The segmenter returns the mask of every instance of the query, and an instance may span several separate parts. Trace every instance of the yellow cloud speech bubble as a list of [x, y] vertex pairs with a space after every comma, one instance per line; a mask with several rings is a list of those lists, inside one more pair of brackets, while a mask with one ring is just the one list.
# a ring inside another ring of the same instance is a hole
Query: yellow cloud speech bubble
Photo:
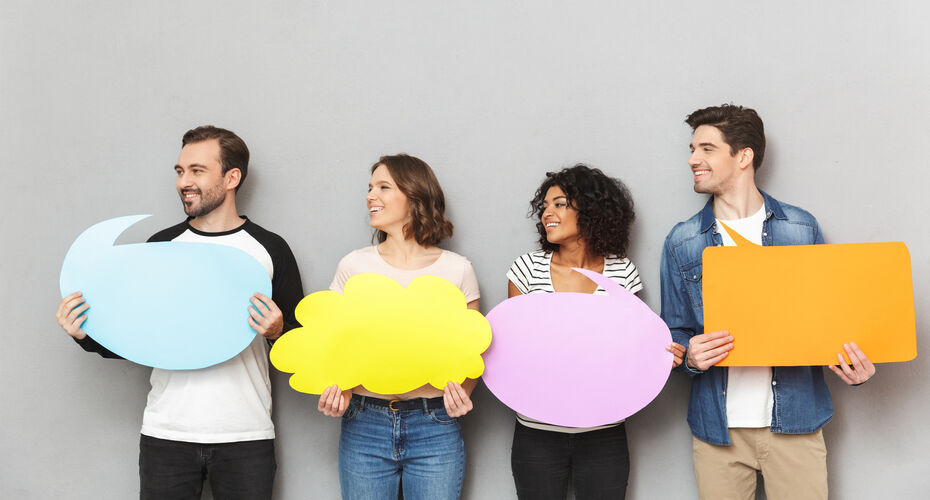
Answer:
[[382, 394], [401, 394], [428, 384], [441, 389], [450, 381], [461, 383], [466, 378], [478, 378], [485, 369], [481, 354], [490, 346], [491, 326], [480, 312], [468, 309], [465, 297], [456, 286], [443, 278], [427, 275], [416, 278], [405, 288], [389, 277], [365, 273], [352, 276], [346, 283], [343, 294], [333, 291], [314, 292], [301, 300], [296, 309], [296, 317], [302, 326], [289, 332], [276, 341], [270, 353], [271, 362], [279, 370], [293, 374], [290, 378], [290, 386], [301, 393], [320, 394], [334, 383], [344, 390], [361, 385], [371, 392]]

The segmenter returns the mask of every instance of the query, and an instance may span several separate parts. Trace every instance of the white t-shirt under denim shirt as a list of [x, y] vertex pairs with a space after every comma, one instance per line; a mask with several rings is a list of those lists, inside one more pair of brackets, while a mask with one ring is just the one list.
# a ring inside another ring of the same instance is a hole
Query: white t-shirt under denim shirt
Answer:
[[[517, 288], [522, 294], [535, 293], [554, 293], [550, 271], [552, 254], [541, 250], [524, 254], [515, 260], [507, 273], [507, 277]], [[641, 291], [643, 287], [636, 266], [628, 259], [611, 255], [605, 257], [604, 268], [601, 273], [634, 294]], [[520, 424], [536, 429], [567, 433], [580, 433], [612, 427], [620, 424], [623, 420], [603, 426], [582, 428], [574, 427], [566, 427], [544, 423], [530, 418], [517, 412], [517, 420]], [[600, 295], [606, 294], [606, 291], [599, 287], [594, 293]]]
[[[729, 367], [726, 391], [726, 412], [728, 428], [759, 428], [771, 426], [773, 409], [772, 372], [771, 367]], [[759, 211], [746, 218], [728, 221], [717, 219], [717, 232], [721, 234], [724, 246], [735, 246], [735, 242], [720, 224], [721, 221], [744, 238], [757, 245], [762, 245], [762, 230], [766, 212], [764, 203]]]

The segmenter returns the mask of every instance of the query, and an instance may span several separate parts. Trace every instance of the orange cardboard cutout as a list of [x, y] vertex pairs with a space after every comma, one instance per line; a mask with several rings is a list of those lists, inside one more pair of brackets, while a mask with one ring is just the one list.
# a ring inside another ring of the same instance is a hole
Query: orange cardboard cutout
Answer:
[[916, 357], [916, 331], [910, 259], [907, 248], [903, 242], [783, 246], [760, 246], [750, 242], [723, 225], [738, 246], [732, 247], [707, 247], [703, 253], [703, 297], [705, 332], [727, 330], [734, 339], [733, 350], [717, 366], [780, 366], [835, 365], [845, 343], [856, 342], [873, 363], [908, 361]]

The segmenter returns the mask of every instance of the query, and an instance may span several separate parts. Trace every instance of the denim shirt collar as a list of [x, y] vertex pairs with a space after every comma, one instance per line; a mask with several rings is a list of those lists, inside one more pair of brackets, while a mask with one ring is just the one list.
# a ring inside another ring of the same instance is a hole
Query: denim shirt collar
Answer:
[[[759, 192], [763, 195], [766, 214], [766, 220], [772, 217], [782, 220], [787, 219], [779, 202], [760, 189]], [[713, 210], [713, 196], [711, 196], [701, 211], [701, 233], [705, 233], [715, 225], [716, 219]]]

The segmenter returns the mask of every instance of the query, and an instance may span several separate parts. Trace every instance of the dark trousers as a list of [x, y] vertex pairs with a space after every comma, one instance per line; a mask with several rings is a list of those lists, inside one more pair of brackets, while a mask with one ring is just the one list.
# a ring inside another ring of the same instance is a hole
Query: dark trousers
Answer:
[[140, 476], [140, 499], [145, 500], [200, 500], [204, 481], [209, 480], [213, 495], [216, 500], [271, 500], [272, 488], [276, 467], [273, 439], [227, 443], [213, 443], [205, 444], [165, 440], [142, 435], [140, 442], [139, 470]]
[[515, 428], [511, 458], [513, 474], [518, 497], [527, 500], [565, 500], [570, 480], [576, 500], [613, 499], [624, 500], [628, 482], [630, 463], [625, 428], [623, 424], [610, 428], [575, 434], [540, 430], [527, 427], [517, 422]]

